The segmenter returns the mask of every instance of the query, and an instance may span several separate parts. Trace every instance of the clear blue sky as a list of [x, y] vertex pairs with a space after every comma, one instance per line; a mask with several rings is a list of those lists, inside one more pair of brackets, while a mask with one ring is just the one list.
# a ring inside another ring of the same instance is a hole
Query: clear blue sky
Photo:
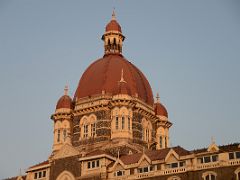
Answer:
[[148, 79], [154, 93], [159, 92], [163, 104], [167, 107], [170, 119], [173, 125], [170, 131], [172, 146], [180, 145], [189, 150], [209, 146], [212, 135], [219, 145], [238, 142], [240, 137], [239, 129], [240, 125], [239, 111], [240, 107], [240, 1], [204, 0], [198, 1], [186, 0], [180, 1], [176, 0], [148, 1], [135, 0], [129, 1], [118, 0], [88, 1], [79, 1], [43, 0], [39, 1], [25, 0], [0, 0], [0, 7], [0, 123], [0, 141], [1, 145], [0, 162], [0, 178], [18, 175], [20, 167], [25, 170], [30, 166], [47, 159], [51, 152], [53, 137], [53, 124], [49, 117], [54, 111], [57, 100], [63, 93], [64, 87], [67, 83], [70, 87], [70, 94], [73, 95], [82, 74], [89, 64], [103, 55], [103, 43], [100, 38], [104, 31], [105, 26], [110, 19], [113, 7], [115, 7], [118, 20], [126, 37], [123, 49], [124, 56], [141, 69]]

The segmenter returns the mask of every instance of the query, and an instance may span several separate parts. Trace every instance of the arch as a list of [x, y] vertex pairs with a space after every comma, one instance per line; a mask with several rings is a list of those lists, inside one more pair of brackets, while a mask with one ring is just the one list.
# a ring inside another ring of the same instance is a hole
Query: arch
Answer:
[[177, 176], [172, 176], [167, 179], [168, 180], [181, 180], [181, 178]]
[[66, 171], [64, 171], [58, 176], [56, 180], [75, 180], [75, 178], [72, 173], [69, 173], [71, 172], [64, 170]]
[[142, 120], [142, 140], [149, 142], [151, 142], [152, 138], [152, 125], [151, 121], [148, 120], [144, 118]]
[[240, 167], [238, 168], [234, 171], [234, 172], [236, 176], [236, 180], [240, 180]]
[[119, 109], [120, 108], [116, 107], [112, 110], [112, 116], [118, 116], [119, 114]]
[[203, 180], [216, 180], [217, 174], [216, 172], [212, 171], [206, 171], [208, 172], [204, 172], [202, 176]]
[[165, 129], [163, 127], [159, 127], [157, 130], [157, 134], [160, 135], [165, 135]]
[[87, 116], [83, 116], [80, 120], [80, 126], [84, 125], [82, 124], [87, 124], [88, 120], [88, 117]]
[[119, 113], [122, 114], [126, 114], [124, 115], [128, 114], [128, 109], [127, 108], [123, 106], [123, 107], [120, 108]]

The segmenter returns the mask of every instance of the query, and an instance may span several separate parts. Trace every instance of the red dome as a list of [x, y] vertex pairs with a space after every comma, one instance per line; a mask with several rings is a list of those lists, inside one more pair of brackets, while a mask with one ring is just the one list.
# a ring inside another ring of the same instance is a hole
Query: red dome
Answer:
[[156, 115], [158, 115], [168, 117], [168, 113], [166, 109], [162, 104], [158, 102], [159, 103], [155, 103], [155, 111]]
[[[101, 94], [103, 90], [104, 92], [114, 94], [119, 93], [127, 94], [133, 96], [139, 95], [137, 97], [153, 107], [153, 97], [151, 88], [148, 81], [140, 70], [120, 55], [114, 54], [109, 54], [91, 64], [86, 70], [82, 76], [79, 82], [77, 89], [75, 93], [74, 100], [92, 95]], [[119, 87], [119, 82], [121, 78], [121, 73], [124, 80], [124, 87]], [[125, 90], [119, 90], [122, 92], [118, 92], [119, 88]]]
[[118, 22], [114, 19], [112, 19], [107, 25], [105, 29], [106, 33], [108, 31], [117, 31], [122, 32], [121, 29], [121, 27]]
[[56, 107], [56, 109], [66, 108], [71, 109], [73, 108], [73, 105], [71, 97], [70, 97], [67, 95], [63, 95], [58, 101]]

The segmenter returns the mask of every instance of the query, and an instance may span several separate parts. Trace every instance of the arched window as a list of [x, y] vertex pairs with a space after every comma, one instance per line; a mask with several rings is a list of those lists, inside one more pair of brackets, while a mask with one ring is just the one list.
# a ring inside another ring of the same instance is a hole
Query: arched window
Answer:
[[164, 137], [160, 136], [159, 141], [160, 148], [163, 148], [163, 143], [162, 145], [163, 141], [162, 143], [163, 139], [163, 138]]
[[152, 125], [150, 121], [145, 119], [146, 118], [143, 118], [142, 123], [142, 129], [143, 129], [142, 133], [142, 137], [144, 141], [149, 142], [151, 141], [152, 127]]
[[130, 120], [130, 116], [128, 116], [128, 129], [130, 132], [131, 128], [130, 124], [131, 124]]
[[63, 139], [65, 142], [67, 135], [67, 130], [65, 128], [63, 131]]
[[122, 129], [124, 129], [125, 125], [125, 117], [123, 113], [122, 118]]
[[181, 180], [181, 178], [177, 176], [172, 176], [167, 179], [168, 180]]
[[167, 145], [167, 137], [165, 135], [165, 148], [169, 147]]
[[95, 137], [96, 133], [96, 123], [92, 123], [94, 124], [91, 124], [91, 137]]
[[61, 132], [59, 128], [57, 131], [57, 142], [60, 142], [60, 136]]
[[215, 172], [211, 171], [210, 172], [206, 172], [202, 174], [204, 175], [202, 176], [204, 180], [216, 180], [216, 178], [217, 174]]

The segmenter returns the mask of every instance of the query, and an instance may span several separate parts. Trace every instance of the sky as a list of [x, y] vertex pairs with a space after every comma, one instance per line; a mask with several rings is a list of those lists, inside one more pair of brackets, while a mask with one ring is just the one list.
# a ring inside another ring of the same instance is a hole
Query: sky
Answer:
[[65, 84], [69, 85], [71, 97], [73, 96], [81, 76], [86, 68], [97, 59], [103, 56], [103, 43], [101, 39], [106, 24], [110, 21], [113, 8], [115, 8], [117, 20], [121, 25], [123, 33], [126, 37], [123, 47], [123, 55], [143, 72], [149, 81], [154, 95], [159, 91], [161, 101], [167, 108], [169, 115], [169, 119], [173, 124], [170, 130], [170, 140], [172, 146], [180, 145], [188, 150], [206, 147], [211, 143], [212, 136], [218, 145], [230, 144], [239, 141], [240, 135], [239, 131], [240, 123], [239, 113], [240, 103], [240, 1], [235, 0], [203, 0], [199, 1], [187, 0], [163, 0], [147, 1], [137, 0], [127, 1], [121, 0], [83, 1], [43, 0], [39, 1], [25, 0], [0, 0], [0, 124], [0, 141], [1, 145], [0, 162], [0, 179], [17, 175], [24, 172], [28, 167], [45, 160], [50, 156], [53, 140], [53, 123], [49, 116], [54, 113], [57, 100], [63, 95]]

